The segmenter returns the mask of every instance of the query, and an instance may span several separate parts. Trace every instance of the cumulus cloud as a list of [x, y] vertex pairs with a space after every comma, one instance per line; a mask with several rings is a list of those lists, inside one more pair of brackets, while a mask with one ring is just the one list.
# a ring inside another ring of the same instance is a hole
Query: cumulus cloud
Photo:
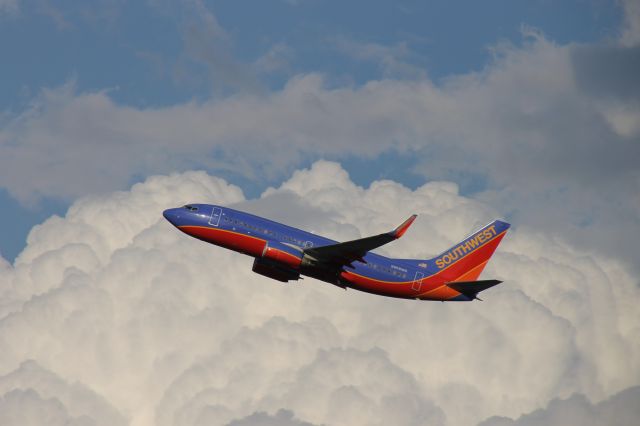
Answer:
[[0, 275], [0, 402], [14, 423], [30, 420], [18, 415], [27, 412], [73, 424], [187, 425], [192, 424], [304, 424], [404, 424], [473, 425], [492, 416], [514, 418], [546, 406], [551, 400], [581, 393], [596, 404], [638, 383], [640, 375], [640, 318], [634, 303], [640, 294], [624, 265], [523, 226], [513, 228], [484, 273], [507, 281], [486, 294], [487, 302], [445, 304], [390, 299], [341, 289], [309, 279], [285, 286], [250, 272], [251, 259], [194, 240], [177, 231], [160, 216], [163, 208], [196, 201], [231, 205], [343, 240], [391, 229], [412, 212], [420, 215], [408, 235], [381, 251], [400, 257], [425, 258], [442, 250], [500, 212], [480, 199], [462, 196], [452, 182], [433, 181], [413, 190], [391, 181], [376, 181], [367, 188], [358, 187], [337, 163], [319, 162], [255, 199], [245, 199], [240, 189], [202, 171], [153, 177], [125, 191], [75, 201], [65, 217], [53, 217], [32, 230], [26, 248], [13, 265], [3, 264]]
[[104, 425], [126, 425], [125, 418], [105, 400], [86, 387], [77, 383], [68, 383], [53, 373], [42, 368], [35, 361], [25, 361], [14, 371], [0, 378], [0, 392], [3, 396], [0, 400], [0, 422], [4, 425]]

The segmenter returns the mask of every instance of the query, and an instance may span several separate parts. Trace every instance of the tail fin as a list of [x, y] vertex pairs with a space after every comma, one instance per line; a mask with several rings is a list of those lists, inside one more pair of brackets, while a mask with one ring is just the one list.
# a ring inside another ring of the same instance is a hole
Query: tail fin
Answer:
[[477, 280], [479, 276], [502, 239], [509, 228], [510, 224], [499, 220], [495, 220], [469, 236], [462, 241], [429, 261], [432, 267], [437, 271], [436, 273], [445, 278], [446, 282], [465, 282]]

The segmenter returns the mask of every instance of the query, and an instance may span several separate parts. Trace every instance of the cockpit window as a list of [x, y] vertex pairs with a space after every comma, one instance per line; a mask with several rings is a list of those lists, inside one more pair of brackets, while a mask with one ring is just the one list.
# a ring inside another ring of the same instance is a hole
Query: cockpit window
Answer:
[[194, 206], [190, 205], [185, 205], [184, 208], [190, 211], [193, 211], [194, 212], [198, 210], [198, 208]]

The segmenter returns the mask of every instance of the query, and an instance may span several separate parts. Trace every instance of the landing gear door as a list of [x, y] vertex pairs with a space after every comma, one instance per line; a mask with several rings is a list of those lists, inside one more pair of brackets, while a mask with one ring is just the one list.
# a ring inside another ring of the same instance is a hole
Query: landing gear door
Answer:
[[222, 214], [222, 209], [218, 207], [213, 207], [211, 215], [208, 223], [213, 226], [219, 226], [220, 221]]

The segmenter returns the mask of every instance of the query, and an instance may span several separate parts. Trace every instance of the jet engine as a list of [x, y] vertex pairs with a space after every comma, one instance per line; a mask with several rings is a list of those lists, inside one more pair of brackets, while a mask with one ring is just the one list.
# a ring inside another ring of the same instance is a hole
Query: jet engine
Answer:
[[252, 271], [261, 275], [283, 282], [287, 282], [291, 280], [297, 280], [301, 278], [299, 272], [281, 263], [268, 259], [255, 258], [252, 269]]
[[277, 242], [269, 241], [265, 246], [262, 254], [262, 258], [275, 262], [276, 264], [285, 265], [293, 269], [299, 269], [303, 258], [303, 253], [301, 249]]

